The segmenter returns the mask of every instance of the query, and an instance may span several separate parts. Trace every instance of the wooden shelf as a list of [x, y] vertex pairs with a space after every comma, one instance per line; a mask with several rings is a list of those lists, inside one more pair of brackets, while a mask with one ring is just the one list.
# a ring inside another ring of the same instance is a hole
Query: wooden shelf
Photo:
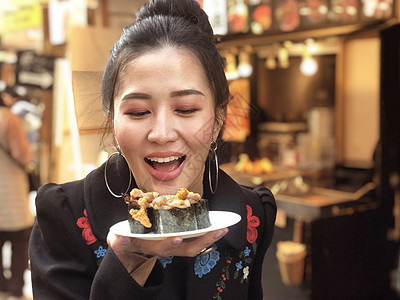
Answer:
[[379, 31], [392, 25], [399, 22], [397, 18], [393, 17], [385, 21], [367, 23], [336, 26], [290, 32], [280, 32], [262, 35], [246, 34], [231, 34], [224, 36], [218, 36], [218, 48], [221, 50], [228, 50], [234, 47], [252, 46], [254, 47], [267, 45], [288, 40], [295, 41], [301, 41], [310, 38], [318, 39], [331, 37], [334, 36], [350, 36], [354, 34], [359, 34], [364, 32]]

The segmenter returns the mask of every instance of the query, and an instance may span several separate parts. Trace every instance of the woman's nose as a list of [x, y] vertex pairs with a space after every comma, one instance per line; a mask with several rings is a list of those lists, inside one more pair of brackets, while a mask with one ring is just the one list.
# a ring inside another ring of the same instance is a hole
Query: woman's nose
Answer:
[[148, 137], [149, 142], [157, 143], [160, 144], [164, 144], [169, 142], [176, 141], [178, 137], [178, 134], [174, 126], [174, 122], [173, 117], [168, 117], [165, 115], [157, 116], [152, 123]]

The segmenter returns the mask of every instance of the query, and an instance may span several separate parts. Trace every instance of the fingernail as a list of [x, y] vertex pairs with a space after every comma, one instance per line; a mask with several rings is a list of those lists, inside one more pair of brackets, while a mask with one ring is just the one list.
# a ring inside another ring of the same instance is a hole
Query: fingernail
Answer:
[[118, 239], [121, 246], [127, 246], [129, 243], [129, 239], [127, 237], [119, 236]]
[[182, 243], [183, 239], [179, 237], [175, 238], [174, 238], [172, 242], [174, 245], [178, 245]]
[[216, 240], [217, 240], [223, 237], [228, 231], [229, 230], [226, 229], [218, 231], [214, 238]]

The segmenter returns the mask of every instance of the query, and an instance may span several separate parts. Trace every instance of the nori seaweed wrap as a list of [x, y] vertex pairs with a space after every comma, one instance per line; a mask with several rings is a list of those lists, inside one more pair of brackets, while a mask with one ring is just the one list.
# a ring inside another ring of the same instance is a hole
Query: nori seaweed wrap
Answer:
[[198, 229], [196, 219], [196, 212], [195, 207], [192, 205], [186, 208], [157, 209], [153, 209], [153, 215], [151, 219], [152, 224], [152, 228], [155, 234], [159, 234], [179, 232], [189, 231]]
[[197, 224], [197, 229], [203, 229], [211, 226], [211, 223], [209, 217], [209, 211], [208, 200], [206, 199], [201, 199], [201, 200], [194, 204], [191, 205], [195, 207], [196, 220]]

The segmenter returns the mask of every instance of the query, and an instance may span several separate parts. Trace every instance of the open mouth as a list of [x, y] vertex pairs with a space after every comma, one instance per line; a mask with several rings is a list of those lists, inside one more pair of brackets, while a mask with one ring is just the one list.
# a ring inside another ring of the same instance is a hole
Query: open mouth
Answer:
[[183, 162], [186, 158], [186, 154], [182, 156], [172, 156], [161, 158], [159, 157], [145, 158], [145, 162], [151, 166], [153, 168], [158, 171], [163, 172], [170, 172], [178, 168]]

